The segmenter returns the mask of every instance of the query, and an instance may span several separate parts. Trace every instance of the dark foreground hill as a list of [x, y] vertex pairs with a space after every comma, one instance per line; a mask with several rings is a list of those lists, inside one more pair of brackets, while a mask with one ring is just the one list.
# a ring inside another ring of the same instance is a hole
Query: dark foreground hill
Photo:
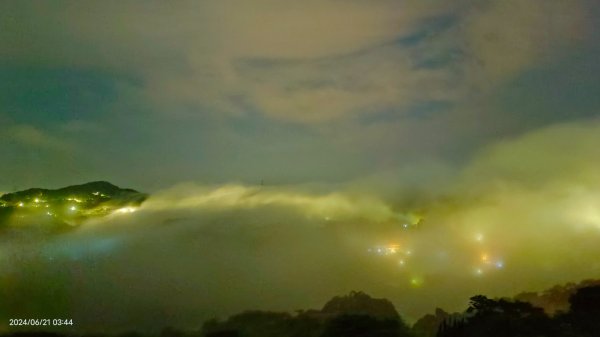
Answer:
[[[535, 310], [536, 314], [542, 309], [545, 316], [549, 316], [554, 319], [564, 318], [565, 313], [571, 309], [571, 300], [580, 289], [600, 286], [600, 280], [589, 279], [576, 283], [570, 283], [563, 285], [558, 285], [540, 292], [524, 292], [517, 295], [510, 299], [493, 299], [488, 302], [499, 306], [498, 311], [503, 307], [517, 303], [521, 303], [521, 309], [530, 306], [529, 310]], [[438, 307], [433, 314], [427, 314], [415, 322], [412, 329], [416, 337], [436, 337], [441, 326], [452, 326], [457, 322], [463, 322], [464, 318], [464, 313], [448, 313]]]
[[277, 336], [286, 337], [335, 337], [339, 336], [388, 337], [405, 337], [412, 336], [409, 328], [400, 317], [390, 300], [373, 298], [362, 292], [353, 292], [344, 296], [337, 296], [328, 301], [321, 310], [315, 310], [301, 311], [294, 315], [287, 313], [248, 311], [231, 317], [224, 321], [213, 320], [205, 323], [199, 336], [221, 337], [230, 336], [265, 337]]
[[147, 195], [132, 189], [118, 187], [108, 182], [102, 181], [97, 181], [84, 184], [55, 189], [33, 188], [17, 192], [4, 194], [0, 198], [0, 228], [34, 228], [51, 230], [64, 229], [76, 225], [89, 218], [105, 216], [114, 212], [131, 212], [147, 199]]
[[[133, 332], [121, 334], [117, 336], [204, 337], [422, 337], [426, 336], [453, 337], [598, 337], [600, 329], [600, 286], [590, 286], [577, 289], [569, 299], [569, 309], [554, 316], [548, 316], [542, 309], [521, 301], [501, 299], [490, 299], [481, 295], [471, 297], [469, 306], [463, 313], [449, 315], [440, 310], [428, 319], [429, 323], [436, 322], [435, 331], [426, 332], [422, 328], [423, 324], [415, 324], [412, 329], [405, 324], [399, 315], [395, 316], [389, 311], [391, 303], [384, 299], [374, 299], [362, 292], [353, 292], [346, 296], [336, 297], [327, 303], [322, 310], [299, 311], [295, 314], [283, 312], [248, 311], [232, 316], [225, 320], [212, 319], [204, 323], [201, 329], [194, 331], [182, 331], [172, 328], [166, 328], [158, 334], [146, 335]], [[51, 337], [86, 336], [61, 332], [49, 333], [34, 327], [23, 327], [2, 336], [18, 337], [41, 336]], [[94, 334], [93, 336], [100, 337], [110, 335]]]

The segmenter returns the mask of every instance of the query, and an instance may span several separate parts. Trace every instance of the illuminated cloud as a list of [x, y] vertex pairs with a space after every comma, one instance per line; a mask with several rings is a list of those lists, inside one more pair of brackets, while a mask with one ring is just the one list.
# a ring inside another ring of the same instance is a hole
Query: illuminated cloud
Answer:
[[[1, 40], [6, 42], [0, 58], [5, 66], [0, 68], [3, 81], [1, 123], [31, 126], [60, 139], [67, 138], [82, 149], [51, 168], [45, 176], [4, 169], [3, 176], [20, 186], [52, 184], [57, 186], [100, 178], [157, 189], [188, 179], [212, 182], [242, 181], [252, 185], [264, 179], [271, 183], [292, 183], [302, 181], [345, 181], [419, 165], [414, 162], [440, 161], [442, 166], [459, 165], [483, 144], [548, 124], [590, 115], [594, 106], [594, 50], [587, 51], [594, 22], [586, 0], [565, 3], [560, 1], [359, 1], [307, 1], [301, 5], [264, 0], [136, 4], [128, 1], [106, 1], [90, 4], [62, 0], [51, 4], [29, 1], [8, 1], [0, 3]], [[60, 178], [62, 166], [78, 177], [78, 182]], [[518, 82], [540, 69], [546, 70], [535, 81]], [[510, 88], [527, 94], [504, 98], [503, 93]], [[564, 115], [573, 101], [586, 106]], [[17, 153], [13, 145], [4, 143], [4, 152]], [[25, 165], [34, 166], [45, 160], [30, 160]], [[549, 75], [562, 70], [572, 76]], [[573, 96], [564, 86], [572, 86]]]
[[[311, 124], [394, 110], [403, 115], [414, 105], [424, 102], [455, 101], [484, 88], [501, 84], [543, 59], [548, 60], [562, 47], [575, 44], [586, 31], [580, 1], [571, 2], [531, 0], [527, 1], [439, 2], [425, 4], [421, 1], [352, 1], [342, 4], [333, 0], [283, 4], [273, 0], [233, 1], [213, 2], [183, 2], [137, 6], [132, 2], [104, 2], [92, 5], [66, 1], [61, 5], [38, 4], [24, 17], [15, 18], [15, 11], [3, 10], [9, 29], [1, 33], [10, 42], [2, 57], [9, 60], [41, 62], [62, 66], [97, 67], [126, 72], [144, 79], [144, 96], [157, 100], [156, 104], [192, 104], [210, 111], [238, 115], [253, 110], [274, 119]], [[33, 8], [29, 1], [5, 3], [8, 8]], [[35, 30], [25, 23], [35, 19]], [[26, 36], [26, 43], [19, 40]]]
[[[470, 162], [452, 185], [432, 194], [418, 203], [404, 203], [402, 194], [413, 195], [415, 190], [406, 190], [397, 184], [395, 197], [383, 189], [379, 193], [360, 182], [331, 186], [284, 186], [276, 187], [231, 185], [219, 186], [181, 185], [156, 193], [136, 211], [89, 222], [76, 231], [44, 241], [35, 254], [17, 242], [3, 248], [3, 256], [19, 256], [52, 275], [55, 263], [84, 269], [86, 277], [66, 280], [65, 286], [78, 281], [76, 307], [81, 324], [92, 328], [97, 309], [90, 309], [98, 298], [86, 296], [92, 290], [100, 296], [117, 296], [125, 301], [106, 305], [114, 315], [105, 316], [104, 324], [121, 327], [133, 312], [148, 312], [159, 309], [146, 302], [150, 289], [163, 308], [177, 312], [177, 319], [153, 322], [157, 324], [189, 324], [187, 309], [179, 309], [181, 302], [222, 315], [246, 309], [286, 310], [319, 306], [327, 298], [350, 289], [360, 288], [392, 299], [405, 318], [414, 319], [437, 306], [459, 311], [464, 305], [464, 298], [479, 292], [495, 296], [510, 296], [526, 290], [540, 290], [556, 284], [597, 276], [599, 266], [593, 262], [600, 252], [596, 242], [600, 234], [598, 221], [600, 177], [597, 173], [596, 146], [600, 129], [597, 122], [556, 125], [489, 146]], [[403, 226], [419, 209], [421, 218], [407, 227]], [[18, 268], [8, 259], [3, 259], [3, 271]], [[30, 280], [13, 291], [26, 292]], [[263, 297], [266, 288], [272, 296], [269, 300], [256, 301]], [[119, 289], [109, 286], [118, 277]], [[172, 293], [173, 286], [180, 290], [179, 296]], [[20, 277], [26, 281], [29, 275], [23, 271]], [[222, 283], [229, 284], [225, 294]]]
[[251, 187], [232, 185], [221, 186], [213, 189], [187, 185], [182, 185], [169, 190], [160, 192], [144, 204], [143, 210], [153, 211], [187, 209], [203, 210], [202, 209], [225, 211], [241, 209], [254, 209], [268, 207], [281, 207], [296, 210], [310, 218], [328, 221], [336, 220], [361, 219], [371, 222], [384, 222], [388, 221], [401, 222], [411, 222], [410, 215], [395, 211], [388, 205], [376, 197], [367, 195], [347, 195], [335, 192], [322, 195], [298, 191], [294, 191], [293, 186], [280, 188], [274, 187], [269, 188]]

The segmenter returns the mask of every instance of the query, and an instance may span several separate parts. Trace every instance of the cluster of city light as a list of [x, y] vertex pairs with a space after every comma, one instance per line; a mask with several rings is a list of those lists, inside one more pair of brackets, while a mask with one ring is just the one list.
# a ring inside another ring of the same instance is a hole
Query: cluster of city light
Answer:
[[[410, 249], [402, 249], [401, 245], [397, 244], [391, 244], [385, 245], [375, 246], [367, 249], [368, 253], [383, 257], [396, 257], [398, 258], [397, 262], [399, 267], [405, 267], [413, 254], [413, 251]], [[409, 280], [410, 286], [416, 288], [423, 286], [423, 277], [412, 276]]]
[[[28, 203], [25, 201], [19, 201], [15, 202], [16, 206], [19, 207], [36, 207], [36, 208], [41, 206], [44, 205], [44, 207], [48, 207], [47, 201], [43, 199], [38, 198], [34, 198], [32, 202]], [[8, 206], [5, 204], [3, 204], [4, 207]]]
[[[408, 286], [415, 288], [423, 287], [425, 279], [422, 270], [419, 266], [427, 268], [423, 263], [428, 260], [441, 258], [447, 260], [449, 256], [447, 251], [441, 250], [437, 253], [425, 250], [418, 256], [413, 256], [413, 250], [407, 248], [406, 241], [403, 245], [398, 244], [376, 245], [367, 249], [368, 253], [374, 256], [382, 258], [393, 258], [396, 266], [406, 271], [408, 279]], [[472, 236], [473, 240], [475, 257], [470, 264], [468, 254], [466, 259], [456, 260], [457, 261], [464, 261], [460, 263], [467, 272], [471, 270], [473, 277], [480, 277], [495, 270], [501, 270], [505, 268], [505, 262], [501, 255], [496, 254], [486, 243], [485, 236], [482, 232], [477, 232]], [[403, 238], [405, 240], [410, 238]]]
[[[495, 269], [504, 269], [504, 262], [501, 258], [490, 255], [485, 249], [483, 249], [479, 254], [478, 260], [474, 268], [474, 275], [480, 276], [484, 274], [486, 270]], [[479, 246], [483, 246], [484, 242], [484, 236], [481, 232], [475, 235], [475, 240]]]
[[[19, 208], [46, 208], [45, 215], [55, 217], [64, 212], [57, 212], [55, 208], [52, 208], [48, 201], [39, 197], [25, 200], [18, 200], [13, 203], [12, 204]], [[73, 216], [78, 215], [82, 212], [88, 213], [88, 209], [84, 207], [86, 199], [74, 196], [70, 196], [61, 200], [70, 201], [64, 206], [64, 211]], [[127, 206], [115, 210], [111, 213], [116, 214], [129, 214], [133, 213], [138, 209], [135, 207]], [[95, 210], [96, 212], [99, 210], [106, 213], [110, 212], [110, 208], [104, 207], [100, 207]], [[93, 192], [92, 195], [105, 197], [105, 195], [99, 192]], [[1, 205], [6, 208], [8, 203], [4, 202]]]
[[[50, 207], [47, 200], [41, 198], [41, 197], [37, 197], [32, 200], [18, 201], [14, 203], [17, 207], [43, 207], [48, 208]], [[86, 200], [75, 196], [71, 196], [63, 199], [70, 202], [74, 202], [78, 204], [84, 203]], [[92, 195], [96, 196], [107, 197], [106, 195], [99, 192], [93, 192]], [[76, 211], [77, 207], [71, 204], [67, 207], [71, 211]], [[5, 207], [8, 205], [4, 202], [1, 206]]]
[[391, 244], [389, 245], [377, 246], [370, 248], [369, 247], [367, 251], [370, 253], [373, 253], [377, 255], [387, 256], [391, 255], [395, 255], [401, 252], [400, 249], [400, 245], [396, 244]]
[[[410, 249], [402, 249], [401, 244], [389, 244], [387, 245], [380, 245], [372, 247], [367, 249], [367, 252], [376, 256], [387, 257], [396, 257], [398, 258], [397, 262], [399, 267], [403, 268], [407, 266], [409, 260], [413, 254], [413, 251]], [[414, 288], [419, 288], [424, 284], [424, 279], [420, 276], [416, 276], [412, 275], [409, 279], [409, 285]]]

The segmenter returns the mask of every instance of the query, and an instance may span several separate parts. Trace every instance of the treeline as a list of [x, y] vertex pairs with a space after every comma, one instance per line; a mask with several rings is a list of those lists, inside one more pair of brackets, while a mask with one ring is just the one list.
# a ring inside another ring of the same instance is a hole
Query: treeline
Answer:
[[[257, 311], [249, 311], [230, 317], [226, 320], [208, 320], [198, 331], [186, 332], [171, 328], [166, 328], [158, 334], [148, 335], [129, 333], [118, 335], [118, 337], [437, 337], [600, 337], [600, 286], [589, 286], [577, 290], [569, 299], [569, 309], [550, 316], [542, 309], [518, 300], [490, 299], [481, 295], [472, 297], [468, 308], [463, 313], [450, 315], [438, 309], [435, 315], [428, 315], [410, 327], [393, 311], [388, 306], [389, 301], [381, 299], [372, 299], [364, 293], [353, 293], [344, 297], [336, 297], [321, 310], [302, 311], [295, 314]], [[16, 332], [3, 336], [10, 337], [76, 337], [78, 336], [44, 332]], [[87, 335], [84, 337], [105, 337], [101, 335]]]
[[492, 300], [480, 295], [471, 298], [470, 306], [461, 318], [445, 321], [439, 326], [437, 336], [442, 337], [533, 337], [537, 336], [552, 337], [595, 337], [600, 336], [600, 286], [592, 286], [578, 289], [569, 299], [570, 307], [567, 312], [559, 312], [550, 318], [541, 308], [535, 307], [531, 304], [526, 302], [501, 300]]

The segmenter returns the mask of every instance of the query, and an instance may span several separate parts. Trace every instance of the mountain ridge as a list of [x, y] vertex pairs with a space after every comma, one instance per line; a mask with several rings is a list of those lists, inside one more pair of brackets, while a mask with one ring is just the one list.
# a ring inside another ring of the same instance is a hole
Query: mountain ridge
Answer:
[[29, 228], [33, 227], [51, 229], [56, 228], [69, 228], [80, 224], [87, 219], [105, 216], [120, 210], [127, 212], [132, 212], [146, 200], [149, 195], [130, 188], [122, 188], [106, 181], [99, 180], [77, 185], [71, 185], [55, 189], [37, 188], [36, 187], [0, 195], [0, 228], [18, 224], [18, 227]]

